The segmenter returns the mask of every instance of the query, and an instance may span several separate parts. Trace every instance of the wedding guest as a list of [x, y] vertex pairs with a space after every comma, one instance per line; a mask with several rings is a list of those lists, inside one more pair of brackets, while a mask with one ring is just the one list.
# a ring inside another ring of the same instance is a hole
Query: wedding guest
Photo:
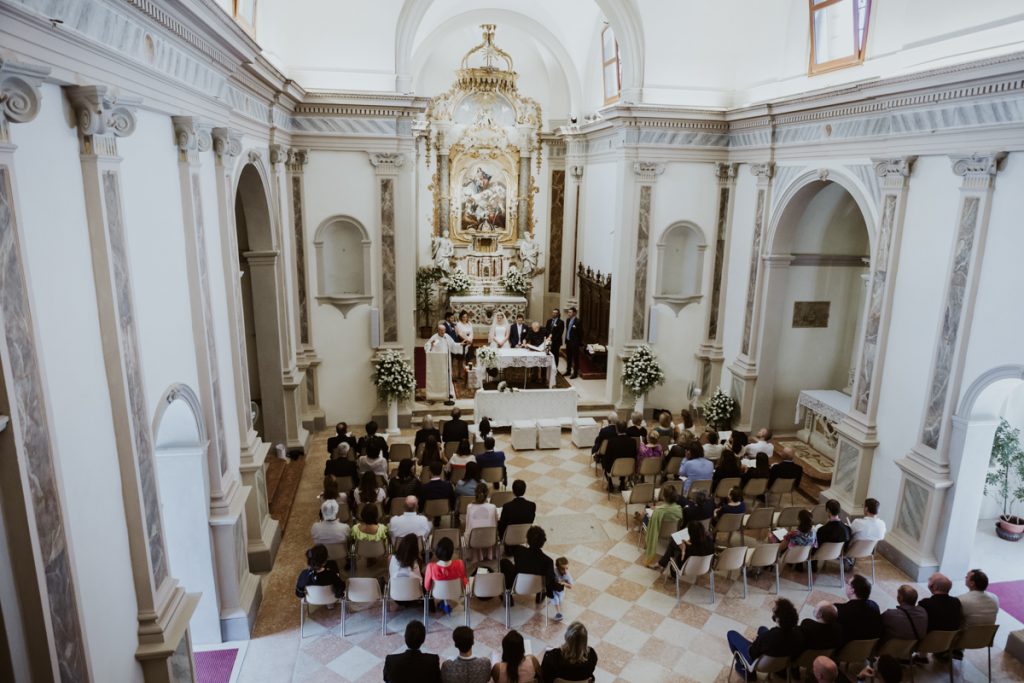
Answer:
[[478, 424], [477, 429], [476, 440], [481, 442], [487, 437], [491, 435], [492, 430], [491, 421], [487, 417], [483, 417]]
[[467, 378], [466, 365], [467, 361], [472, 357], [473, 347], [473, 327], [469, 320], [469, 313], [465, 310], [460, 310], [458, 322], [455, 323], [456, 340], [462, 347], [462, 353], [452, 358], [459, 377], [464, 380]]
[[709, 430], [703, 433], [702, 439], [703, 443], [702, 447], [706, 458], [711, 461], [717, 461], [726, 447], [719, 443], [719, 438], [718, 433], [712, 430]]
[[742, 475], [739, 462], [735, 454], [731, 451], [726, 450], [722, 454], [717, 464], [715, 465], [712, 480], [711, 489], [714, 494], [717, 491], [718, 485], [723, 479], [732, 478], [740, 479]]
[[374, 505], [364, 505], [360, 511], [360, 522], [351, 528], [351, 538], [355, 541], [382, 541], [388, 538], [388, 525], [379, 522], [380, 518], [378, 507]]
[[678, 474], [680, 478], [685, 478], [684, 485], [684, 495], [689, 493], [689, 489], [695, 481], [713, 480], [714, 464], [704, 458], [704, 452], [699, 444], [691, 442], [686, 444], [686, 455], [687, 459], [682, 462]]
[[464, 476], [454, 487], [456, 497], [465, 496], [475, 496], [476, 488], [482, 481], [480, 474], [480, 466], [475, 460], [466, 464]]
[[472, 462], [476, 462], [476, 458], [472, 453], [472, 449], [468, 439], [463, 439], [459, 443], [455, 453], [451, 457], [448, 461], [447, 466], [448, 471], [452, 473], [460, 469], [464, 470], [467, 464]]
[[438, 655], [425, 653], [420, 651], [426, 637], [426, 630], [422, 622], [413, 619], [407, 626], [405, 632], [405, 643], [407, 648], [405, 652], [386, 656], [383, 669], [383, 683], [440, 683], [441, 679], [439, 659]]
[[[752, 643], [744, 635], [736, 631], [728, 631], [727, 636], [728, 644], [732, 652], [741, 654], [746, 661], [752, 662], [763, 656], [791, 658], [800, 654], [804, 647], [802, 634], [798, 627], [798, 613], [792, 602], [784, 598], [779, 598], [775, 602], [771, 617], [777, 626], [770, 629], [763, 626], [758, 629], [757, 636]], [[738, 661], [735, 669], [741, 674], [745, 673], [743, 668]], [[756, 674], [747, 680], [758, 680]]]
[[713, 525], [717, 525], [722, 516], [726, 514], [742, 514], [746, 512], [746, 506], [741, 489], [738, 487], [734, 487], [730, 490], [728, 498], [722, 498], [719, 506], [717, 507], [713, 517]]
[[[669, 566], [670, 559], [674, 560], [679, 568], [691, 557], [701, 557], [715, 554], [715, 548], [714, 539], [700, 522], [691, 522], [685, 527], [690, 539], [678, 544], [670, 540], [663, 555], [656, 563], [649, 565], [649, 568], [663, 570]], [[670, 571], [674, 577], [674, 570]]]
[[387, 443], [385, 439], [377, 434], [378, 426], [376, 422], [372, 420], [365, 425], [366, 435], [359, 440], [357, 450], [360, 454], [369, 455], [375, 451], [387, 458], [389, 452]]
[[950, 579], [941, 573], [934, 573], [929, 578], [927, 586], [931, 595], [921, 600], [920, 604], [928, 614], [928, 631], [958, 631], [962, 623], [962, 607], [958, 598], [949, 595], [952, 588], [952, 583]]
[[458, 626], [453, 631], [452, 636], [454, 644], [459, 653], [458, 657], [444, 662], [441, 666], [441, 677], [442, 683], [489, 683], [491, 676], [491, 667], [490, 660], [484, 657], [474, 657], [472, 651], [474, 644], [474, 633], [472, 629], [466, 626]]
[[387, 495], [386, 490], [380, 486], [376, 476], [372, 471], [365, 471], [361, 477], [359, 488], [355, 490], [353, 494], [356, 505], [361, 505], [367, 503], [378, 503], [382, 504], [386, 499]]
[[[487, 484], [482, 482], [477, 485], [474, 502], [467, 506], [465, 518], [465, 533], [463, 546], [468, 548], [470, 543], [472, 529], [491, 527], [497, 527], [498, 514], [496, 506], [488, 501], [489, 488]], [[494, 548], [483, 550], [471, 548], [469, 561], [489, 560], [494, 559]]]
[[771, 431], [766, 428], [762, 428], [756, 434], [757, 442], [746, 445], [746, 454], [751, 457], [760, 452], [764, 452], [770, 457], [774, 454], [774, 446], [771, 442], [773, 435]]
[[336, 435], [328, 438], [327, 445], [328, 454], [333, 454], [340, 443], [348, 443], [351, 448], [356, 448], [358, 443], [357, 439], [348, 431], [348, 426], [346, 422], [339, 422], [336, 426]]
[[671, 421], [671, 413], [664, 411], [660, 413], [658, 420], [658, 425], [653, 429], [653, 433], [657, 434], [658, 437], [667, 436], [675, 440], [676, 434], [676, 430]]
[[429, 435], [424, 443], [424, 447], [420, 457], [420, 467], [428, 468], [435, 462], [442, 465], [446, 462], [443, 452], [439, 443], [433, 435]]
[[534, 524], [537, 504], [524, 498], [527, 488], [526, 482], [518, 478], [512, 484], [513, 499], [504, 505], [498, 521], [498, 532], [499, 538], [503, 538], [507, 527], [514, 524]]
[[569, 681], [592, 680], [598, 661], [597, 653], [588, 644], [588, 635], [586, 627], [581, 623], [577, 621], [570, 624], [564, 635], [564, 643], [558, 648], [551, 649], [545, 652], [541, 666], [542, 678], [544, 683], [553, 683], [557, 678]]
[[[608, 439], [602, 463], [609, 493], [613, 490], [613, 486], [610, 473], [613, 464], [616, 459], [627, 458], [634, 461], [634, 471], [638, 448], [636, 441], [626, 435], [626, 422], [619, 421], [616, 425], [616, 434]], [[625, 490], [626, 486], [625, 477], [619, 477], [619, 490]]]
[[315, 545], [344, 544], [348, 542], [350, 534], [349, 526], [338, 521], [339, 504], [333, 500], [326, 500], [321, 504], [320, 509], [321, 520], [314, 523], [311, 528], [312, 541]]
[[[351, 446], [346, 442], [341, 442], [332, 453], [332, 457], [325, 464], [324, 474], [343, 479], [355, 478], [358, 474], [358, 470], [356, 462], [350, 458], [352, 451]], [[339, 488], [344, 490], [343, 486], [339, 483]]]
[[809, 510], [803, 509], [798, 512], [798, 524], [796, 528], [789, 530], [780, 542], [780, 547], [779, 551], [780, 555], [785, 552], [788, 547], [793, 546], [814, 546], [816, 541], [813, 526], [812, 515]]
[[687, 525], [691, 522], [709, 520], [712, 518], [715, 507], [713, 498], [703, 491], [698, 491], [691, 499], [683, 499], [681, 502], [683, 510], [683, 522]]
[[344, 592], [345, 584], [335, 567], [329, 566], [327, 549], [323, 544], [317, 544], [306, 550], [307, 566], [298, 576], [295, 592], [297, 597], [305, 599], [307, 587], [312, 585], [317, 586], [331, 586], [335, 596], [340, 598]]
[[411, 495], [415, 496], [420, 483], [414, 472], [415, 462], [409, 458], [400, 462], [398, 466], [397, 473], [388, 481], [388, 500], [392, 500], [398, 498], [404, 498]]
[[884, 639], [919, 640], [928, 632], [928, 615], [924, 608], [917, 604], [918, 594], [915, 588], [908, 584], [902, 584], [897, 591], [897, 607], [889, 609], [881, 614], [883, 626], [883, 635]]
[[512, 550], [511, 559], [501, 559], [501, 571], [504, 575], [507, 589], [511, 589], [514, 584], [515, 576], [520, 573], [541, 576], [544, 580], [544, 594], [550, 599], [557, 582], [553, 559], [542, 551], [547, 539], [546, 534], [540, 526], [531, 526], [526, 533], [527, 546], [517, 546]]
[[425, 415], [421, 422], [421, 428], [416, 431], [414, 439], [414, 447], [418, 447], [420, 444], [425, 442], [429, 436], [433, 436], [436, 441], [440, 441], [441, 437], [440, 431], [436, 427], [433, 419], [431, 415]]
[[648, 436], [648, 431], [644, 425], [643, 413], [637, 411], [632, 413], [630, 423], [626, 430], [627, 435], [633, 438], [639, 438], [644, 441], [646, 441]]
[[383, 477], [386, 481], [388, 472], [388, 462], [386, 458], [382, 456], [380, 451], [376, 447], [371, 447], [366, 455], [361, 455], [357, 460], [357, 469], [360, 476], [370, 472], [377, 476]]
[[998, 596], [987, 591], [989, 580], [986, 574], [980, 569], [972, 569], [967, 572], [965, 579], [965, 584], [968, 589], [967, 593], [959, 596], [962, 612], [963, 626], [982, 625], [990, 625], [996, 622], [1000, 605]]
[[457, 407], [452, 409], [451, 414], [451, 419], [443, 425], [442, 440], [445, 443], [457, 443], [463, 440], [468, 440], [469, 436], [468, 424], [461, 419], [461, 410]]
[[323, 491], [317, 496], [321, 503], [329, 500], [333, 501], [340, 505], [341, 503], [346, 502], [347, 496], [339, 492], [336, 478], [330, 475], [326, 475], [323, 480]]
[[733, 449], [735, 453], [742, 453], [748, 444], [749, 442], [748, 436], [745, 432], [738, 430], [732, 430], [725, 446]]
[[880, 505], [879, 501], [873, 498], [867, 498], [864, 502], [864, 516], [851, 522], [851, 541], [866, 540], [882, 541], [886, 533], [886, 523], [878, 515]]
[[[443, 537], [438, 542], [434, 552], [435, 560], [427, 564], [424, 576], [424, 589], [429, 592], [435, 581], [441, 581], [459, 579], [464, 587], [468, 582], [463, 561], [459, 559], [453, 561], [454, 551], [454, 543], [449, 537]], [[451, 606], [445, 601], [440, 601], [439, 608], [446, 614], [451, 614]]]
[[825, 543], [846, 543], [850, 540], [851, 532], [849, 527], [840, 519], [841, 507], [839, 501], [835, 499], [827, 500], [826, 506], [826, 510], [829, 516], [827, 521], [818, 529], [816, 537], [817, 545], [820, 546]]
[[648, 520], [646, 520], [647, 528], [645, 536], [645, 556], [648, 561], [656, 555], [658, 542], [660, 538], [660, 531], [664, 523], [674, 524], [678, 527], [683, 518], [683, 511], [678, 502], [678, 497], [674, 489], [662, 489], [663, 502], [655, 504]]
[[433, 528], [429, 520], [418, 512], [418, 500], [414, 495], [408, 495], [404, 501], [404, 512], [400, 515], [392, 516], [389, 521], [389, 530], [393, 540], [409, 535], [414, 535], [426, 541]]
[[661, 459], [662, 455], [662, 451], [657, 434], [653, 432], [647, 437], [647, 443], [642, 443], [639, 447], [637, 459], [636, 471], [639, 473], [641, 463], [646, 459], [652, 458]]
[[599, 431], [596, 437], [591, 451], [596, 460], [602, 443], [617, 433], [617, 424], [619, 421], [618, 412], [612, 411], [607, 417], [607, 422]]
[[560, 352], [563, 340], [565, 328], [565, 324], [562, 320], [560, 310], [556, 308], [552, 310], [551, 317], [547, 322], [545, 326], [545, 334], [550, 343], [550, 350], [554, 357], [555, 370], [558, 371]]
[[[488, 435], [484, 440], [484, 452], [476, 456], [476, 461], [481, 470], [485, 468], [498, 467], [502, 467], [502, 485], [507, 485], [507, 470], [505, 466], [506, 456], [503, 451], [495, 451], [495, 441], [493, 436]], [[495, 489], [499, 485], [495, 483]]]
[[843, 644], [855, 640], [865, 640], [881, 638], [883, 627], [879, 607], [874, 601], [870, 600], [872, 585], [865, 577], [859, 574], [855, 574], [848, 580], [846, 588], [847, 602], [836, 604], [840, 624], [843, 634]]
[[[417, 495], [419, 500], [420, 509], [425, 509], [426, 502], [430, 500], [447, 500], [450, 506], [455, 502], [454, 490], [451, 483], [441, 478], [442, 470], [442, 466], [440, 462], [435, 462], [430, 465], [429, 470], [431, 477], [429, 481], [420, 485]], [[434, 521], [435, 526], [440, 523], [440, 518], [435, 518]]]
[[691, 412], [687, 409], [682, 409], [680, 412], [680, 425], [676, 426], [680, 433], [684, 432], [688, 432], [691, 436], [696, 437], [697, 435], [694, 429], [694, 424]]
[[807, 650], [834, 650], [840, 648], [842, 641], [842, 631], [838, 621], [838, 611], [833, 603], [826, 601], [821, 601], [816, 606], [813, 619], [804, 619], [800, 624], [800, 629], [803, 636], [804, 645]]
[[555, 560], [555, 571], [557, 583], [553, 593], [552, 603], [555, 607], [557, 613], [553, 616], [555, 621], [563, 621], [563, 616], [560, 609], [564, 601], [565, 590], [573, 588], [575, 581], [569, 571], [569, 560], [565, 557], [560, 557]]
[[421, 579], [422, 575], [419, 563], [420, 559], [419, 542], [415, 534], [410, 533], [402, 535], [389, 562], [389, 578], [412, 578]]
[[491, 669], [491, 678], [494, 683], [526, 683], [536, 680], [541, 669], [540, 662], [532, 655], [527, 655], [525, 651], [525, 642], [521, 634], [513, 629], [508, 632], [501, 641], [501, 660]]
[[757, 454], [755, 458], [755, 465], [746, 469], [743, 474], [741, 480], [741, 486], [745, 487], [751, 480], [760, 478], [763, 479], [768, 479], [770, 474], [769, 460], [767, 454], [762, 452]]
[[[798, 488], [800, 484], [803, 474], [803, 468], [794, 462], [795, 452], [792, 448], [787, 446], [782, 448], [780, 454], [781, 462], [777, 463], [771, 467], [768, 484], [769, 490], [777, 479], [791, 479], [795, 480], [794, 487]], [[734, 436], [738, 433], [734, 432]]]
[[579, 374], [579, 369], [580, 350], [583, 344], [582, 335], [583, 330], [582, 325], [577, 316], [577, 308], [571, 307], [566, 310], [567, 318], [565, 332], [565, 339], [567, 366], [566, 373], [572, 378], [577, 378]]
[[459, 343], [460, 340], [455, 327], [455, 314], [453, 310], [445, 310], [444, 319], [443, 323], [445, 328], [445, 333], [454, 342]]

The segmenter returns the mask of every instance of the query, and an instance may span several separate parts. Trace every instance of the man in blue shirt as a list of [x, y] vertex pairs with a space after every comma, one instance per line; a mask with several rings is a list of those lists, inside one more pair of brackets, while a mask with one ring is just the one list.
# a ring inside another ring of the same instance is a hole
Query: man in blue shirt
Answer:
[[684, 495], [688, 493], [693, 481], [712, 480], [714, 472], [714, 464], [705, 458], [702, 447], [696, 441], [686, 444], [686, 458], [681, 465], [678, 473], [681, 478], [685, 477], [684, 488]]
[[[502, 467], [502, 481], [503, 485], [507, 485], [507, 471], [505, 467], [505, 461], [506, 457], [504, 451], [494, 451], [495, 441], [493, 437], [487, 436], [484, 441], [485, 452], [477, 455], [475, 460], [481, 469], [493, 467]], [[495, 488], [498, 488], [496, 483]]]

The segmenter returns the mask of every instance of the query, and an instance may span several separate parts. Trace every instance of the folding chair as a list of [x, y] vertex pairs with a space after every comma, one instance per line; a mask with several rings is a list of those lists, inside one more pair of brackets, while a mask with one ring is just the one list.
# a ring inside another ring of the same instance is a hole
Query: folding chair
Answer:
[[953, 650], [962, 650], [988, 648], [988, 680], [992, 681], [991, 664], [991, 649], [994, 643], [994, 639], [999, 627], [998, 623], [990, 625], [979, 625], [967, 626], [961, 629], [952, 647]]
[[776, 595], [779, 595], [780, 582], [778, 558], [780, 545], [776, 543], [759, 544], [753, 547], [748, 554], [745, 563], [745, 569], [756, 568], [773, 567], [775, 572], [777, 588]]
[[625, 525], [628, 532], [629, 529], [629, 505], [638, 505], [645, 506], [654, 502], [654, 483], [641, 483], [636, 485], [628, 491], [622, 491], [621, 496], [624, 508]]
[[714, 527], [714, 536], [717, 544], [717, 538], [720, 533], [728, 533], [726, 543], [729, 546], [733, 534], [742, 530], [744, 514], [740, 513], [728, 513], [720, 516]]
[[811, 559], [813, 562], [822, 563], [818, 567], [818, 573], [820, 574], [822, 570], [824, 562], [831, 561], [837, 561], [839, 565], [840, 577], [840, 587], [845, 586], [845, 572], [844, 563], [842, 559], [843, 543], [838, 542], [832, 543], [823, 543], [812, 554]]
[[478, 573], [470, 579], [470, 583], [466, 592], [465, 615], [465, 623], [467, 627], [471, 626], [470, 602], [472, 597], [486, 599], [505, 596], [505, 576], [501, 573]]
[[[464, 601], [465, 594], [461, 579], [450, 579], [434, 581], [431, 586], [430, 597], [436, 600], [444, 600], [449, 602], [456, 601]], [[464, 603], [464, 609], [468, 610], [468, 605]], [[425, 617], [424, 626], [428, 623]]]
[[705, 556], [692, 556], [685, 561], [680, 568], [676, 563], [674, 557], [669, 559], [670, 566], [674, 570], [677, 600], [677, 606], [681, 603], [680, 582], [681, 576], [688, 576], [693, 577], [695, 586], [699, 577], [705, 574], [709, 574], [710, 586], [710, 601], [713, 605], [715, 601], [714, 584], [714, 574], [711, 570], [713, 555]]
[[745, 562], [748, 551], [747, 546], [736, 546], [722, 549], [715, 558], [713, 570], [726, 572], [727, 579], [729, 571], [737, 571], [741, 573], [743, 582], [743, 594], [744, 600], [747, 596], [747, 586]]
[[769, 488], [766, 494], [766, 503], [770, 503], [772, 495], [779, 495], [779, 504], [781, 505], [783, 495], [790, 494], [790, 505], [793, 506], [794, 502], [794, 492], [796, 483], [796, 479], [776, 479]]
[[347, 582], [345, 595], [341, 601], [342, 610], [341, 621], [341, 637], [346, 637], [347, 604], [351, 602], [358, 603], [373, 603], [380, 602], [382, 607], [382, 620], [381, 629], [384, 636], [386, 632], [386, 616], [387, 610], [384, 597], [382, 593], [379, 581], [375, 578], [352, 577]]
[[[387, 590], [387, 598], [397, 602], [410, 602], [421, 600], [423, 605], [423, 624], [427, 624], [428, 616], [427, 612], [428, 602], [428, 596], [424, 593], [421, 580], [417, 577], [392, 578], [388, 583]], [[384, 615], [382, 619], [382, 635], [387, 635], [387, 604], [385, 599], [383, 607]]]
[[[617, 478], [621, 480], [628, 478], [633, 474], [635, 467], [635, 459], [627, 457], [622, 457], [614, 460], [609, 471], [609, 476], [613, 482]], [[610, 490], [606, 497], [610, 499]]]
[[[506, 600], [505, 604], [506, 612], [506, 628], [510, 628], [510, 618], [511, 598], [517, 595], [530, 596], [531, 599], [540, 594], [545, 594], [546, 590], [543, 577], [539, 575], [527, 574], [516, 574], [512, 588], [506, 595]], [[547, 604], [546, 594], [542, 600], [541, 604], [545, 619], [545, 629], [548, 625]]]
[[877, 541], [873, 540], [858, 540], [850, 543], [849, 547], [843, 552], [843, 558], [854, 560], [854, 564], [857, 559], [867, 558], [871, 558], [871, 568], [872, 584], [875, 584], [875, 552]]
[[[794, 546], [790, 545], [779, 559], [777, 563], [781, 566], [807, 563], [807, 589], [812, 591], [812, 581], [813, 583], [812, 571], [809, 560], [812, 546]], [[778, 573], [777, 575], [777, 594], [778, 592]]]
[[739, 477], [728, 477], [720, 480], [715, 488], [714, 496], [717, 498], [727, 498], [734, 487], [739, 487], [741, 480]]
[[300, 638], [304, 638], [304, 624], [308, 611], [309, 605], [326, 606], [332, 606], [340, 601], [334, 594], [332, 586], [325, 586], [311, 585], [306, 587], [306, 595], [300, 602]]

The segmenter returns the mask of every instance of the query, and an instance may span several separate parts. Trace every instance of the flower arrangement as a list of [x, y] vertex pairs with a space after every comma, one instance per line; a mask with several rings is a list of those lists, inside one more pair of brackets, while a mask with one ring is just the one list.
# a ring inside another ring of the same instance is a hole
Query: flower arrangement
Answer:
[[383, 401], [399, 400], [411, 398], [415, 390], [415, 377], [412, 369], [401, 353], [395, 350], [387, 350], [375, 361], [372, 379], [377, 388], [378, 395]]
[[497, 351], [493, 348], [485, 346], [476, 350], [476, 358], [478, 365], [488, 369], [495, 368], [497, 367]]
[[511, 266], [504, 274], [500, 281], [506, 291], [513, 294], [526, 294], [531, 288], [531, 281], [515, 266]]
[[710, 399], [703, 404], [702, 408], [704, 417], [708, 424], [721, 430], [729, 429], [737, 408], [737, 403], [733, 398], [723, 392], [720, 388], [716, 388], [715, 392]]
[[462, 295], [467, 293], [472, 286], [472, 282], [464, 270], [460, 268], [456, 268], [449, 272], [444, 281], [447, 291], [449, 295]]
[[622, 377], [623, 386], [633, 395], [638, 398], [645, 395], [656, 386], [665, 383], [665, 375], [650, 347], [645, 344], [637, 348], [635, 352], [625, 361]]

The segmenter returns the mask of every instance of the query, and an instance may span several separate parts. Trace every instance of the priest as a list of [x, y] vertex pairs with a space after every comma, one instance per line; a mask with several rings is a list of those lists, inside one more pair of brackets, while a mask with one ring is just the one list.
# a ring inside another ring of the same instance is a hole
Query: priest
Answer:
[[427, 378], [428, 390], [438, 382], [446, 382], [448, 386], [448, 400], [444, 403], [449, 404], [454, 403], [455, 393], [452, 371], [452, 354], [462, 354], [463, 347], [448, 335], [444, 321], [438, 323], [436, 333], [425, 343], [424, 348], [427, 353], [446, 353], [446, 368], [447, 376], [443, 378], [431, 377], [429, 355], [428, 359], [428, 374]]

